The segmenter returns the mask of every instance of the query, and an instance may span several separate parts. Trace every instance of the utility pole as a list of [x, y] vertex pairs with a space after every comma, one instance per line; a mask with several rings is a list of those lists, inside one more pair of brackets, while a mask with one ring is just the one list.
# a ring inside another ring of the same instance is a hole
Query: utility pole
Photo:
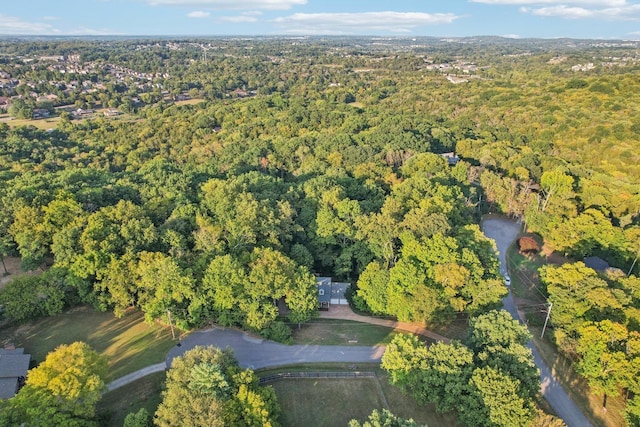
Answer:
[[168, 322], [169, 320], [172, 336], [172, 337], [174, 340], [176, 339], [174, 329], [172, 322], [171, 314], [169, 309], [167, 309]]
[[550, 314], [552, 307], [552, 303], [548, 303], [548, 309], [546, 317], [542, 331], [541, 335], [541, 339], [543, 338], [550, 315]]
[[638, 259], [638, 254], [636, 254], [636, 256], [627, 274], [627, 277], [630, 276], [631, 272], [632, 272], [635, 265]]

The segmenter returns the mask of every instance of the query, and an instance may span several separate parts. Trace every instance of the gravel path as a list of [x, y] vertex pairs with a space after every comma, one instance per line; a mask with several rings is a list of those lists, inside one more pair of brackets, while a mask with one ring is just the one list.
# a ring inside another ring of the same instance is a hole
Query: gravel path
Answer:
[[107, 385], [107, 391], [111, 391], [133, 382], [146, 376], [158, 372], [162, 372], [166, 370], [166, 362], [162, 362], [157, 364], [145, 367], [139, 370], [126, 375], [115, 380], [108, 384]]

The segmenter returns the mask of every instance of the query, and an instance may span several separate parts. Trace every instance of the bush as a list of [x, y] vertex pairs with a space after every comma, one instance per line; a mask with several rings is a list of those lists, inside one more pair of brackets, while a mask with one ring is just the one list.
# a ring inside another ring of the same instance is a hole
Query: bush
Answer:
[[65, 305], [65, 286], [60, 277], [53, 273], [48, 272], [38, 276], [25, 276], [16, 278], [7, 284], [4, 289], [0, 292], [0, 302], [4, 307], [4, 314], [9, 318], [16, 322], [23, 322], [40, 317], [53, 315], [61, 312]]
[[260, 332], [261, 336], [268, 339], [285, 344], [291, 344], [293, 341], [291, 330], [284, 322], [280, 321], [275, 321], [270, 324], [268, 328]]
[[151, 420], [150, 416], [148, 412], [145, 408], [141, 408], [137, 413], [129, 413], [125, 418], [124, 423], [124, 427], [151, 427]]

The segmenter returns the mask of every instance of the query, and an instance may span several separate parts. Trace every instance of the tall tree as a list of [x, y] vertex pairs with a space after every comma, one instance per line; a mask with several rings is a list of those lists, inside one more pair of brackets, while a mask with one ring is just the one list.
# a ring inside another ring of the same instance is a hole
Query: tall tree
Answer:
[[183, 356], [175, 358], [167, 375], [166, 389], [162, 394], [162, 400], [155, 414], [155, 421], [158, 426], [191, 426], [195, 425], [218, 426], [227, 426], [231, 425], [277, 427], [277, 418], [279, 414], [279, 408], [275, 394], [271, 387], [260, 387], [257, 376], [250, 370], [243, 370], [239, 367], [230, 350], [221, 350], [211, 347], [198, 347], [186, 352]]
[[397, 416], [384, 408], [382, 411], [374, 410], [365, 422], [361, 423], [354, 419], [349, 422], [348, 427], [422, 427], [411, 419], [405, 419]]
[[106, 358], [81, 341], [66, 345], [61, 345], [47, 355], [46, 359], [36, 368], [29, 371], [27, 383], [16, 396], [8, 400], [5, 408], [0, 408], [4, 414], [0, 417], [0, 421], [8, 421], [1, 418], [6, 417], [13, 422], [7, 425], [50, 426], [66, 425], [73, 426], [97, 426], [95, 415], [95, 407], [102, 395], [105, 385], [104, 380], [107, 370]]

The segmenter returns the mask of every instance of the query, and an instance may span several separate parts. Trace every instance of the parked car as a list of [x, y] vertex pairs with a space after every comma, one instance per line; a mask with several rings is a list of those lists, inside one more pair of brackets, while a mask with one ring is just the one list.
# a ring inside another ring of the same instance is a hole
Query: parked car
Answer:
[[508, 288], [511, 284], [511, 280], [509, 275], [505, 275], [504, 278], [505, 280], [505, 284]]

